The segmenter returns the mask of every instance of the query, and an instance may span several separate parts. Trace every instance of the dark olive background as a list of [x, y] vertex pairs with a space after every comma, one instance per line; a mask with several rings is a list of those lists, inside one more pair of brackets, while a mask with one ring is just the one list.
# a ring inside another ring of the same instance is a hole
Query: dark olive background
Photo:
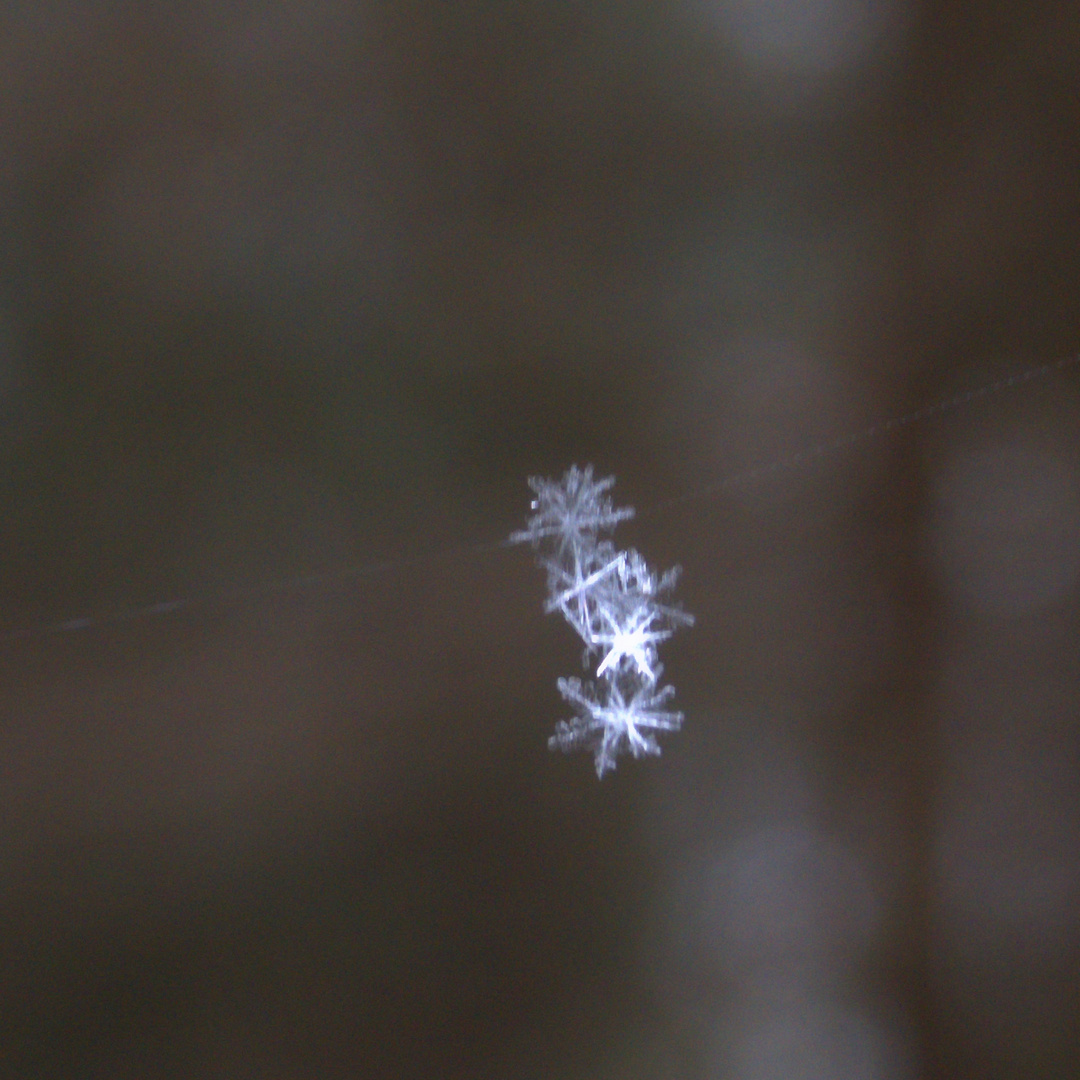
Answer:
[[[6, 3], [0, 17], [0, 633], [0, 954], [0, 1077], [826, 1078], [1065, 1077], [1075, 1067], [1080, 996], [1080, 590], [1080, 370], [1065, 368], [805, 461], [789, 456], [1076, 351], [1080, 337], [1080, 17], [1074, 4], [641, 2], [90, 3]], [[679, 596], [698, 621], [663, 651], [687, 723], [662, 754], [597, 782], [588, 758], [549, 755], [558, 675], [577, 672], [580, 652], [567, 627], [541, 615], [543, 579], [526, 550], [494, 546], [525, 519], [528, 474], [557, 475], [575, 461], [618, 475], [617, 498], [645, 512], [620, 532], [658, 565], [683, 565]], [[199, 600], [168, 615], [100, 620], [82, 631], [22, 632], [177, 598]], [[776, 461], [788, 464], [718, 491], [710, 485]]]

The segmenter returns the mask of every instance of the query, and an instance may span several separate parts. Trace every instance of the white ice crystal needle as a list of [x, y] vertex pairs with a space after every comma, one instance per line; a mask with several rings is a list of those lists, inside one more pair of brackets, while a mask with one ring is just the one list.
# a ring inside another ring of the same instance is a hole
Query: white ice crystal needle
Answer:
[[560, 481], [533, 477], [528, 482], [537, 496], [532, 503], [533, 514], [526, 529], [512, 534], [511, 542], [528, 542], [537, 549], [548, 577], [547, 613], [559, 610], [585, 643], [587, 657], [600, 657], [595, 681], [584, 685], [580, 679], [559, 679], [559, 691], [579, 712], [573, 719], [560, 721], [549, 743], [552, 749], [592, 749], [599, 777], [614, 767], [618, 755], [627, 750], [636, 757], [661, 753], [654, 732], [679, 730], [683, 714], [660, 708], [675, 693], [671, 686], [657, 686], [662, 670], [657, 657], [657, 645], [671, 637], [677, 626], [693, 624], [693, 617], [674, 606], [659, 603], [659, 597], [671, 589], [678, 577], [677, 567], [658, 576], [635, 550], [619, 552], [599, 535], [634, 515], [631, 508], [615, 508], [607, 493], [615, 478], [593, 480], [593, 468], [572, 466]]

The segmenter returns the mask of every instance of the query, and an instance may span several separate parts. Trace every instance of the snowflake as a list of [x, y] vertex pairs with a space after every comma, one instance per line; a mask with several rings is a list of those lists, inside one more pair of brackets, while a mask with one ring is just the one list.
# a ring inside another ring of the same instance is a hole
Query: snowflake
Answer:
[[631, 508], [615, 509], [607, 493], [615, 478], [594, 481], [592, 467], [572, 467], [560, 481], [532, 478], [528, 481], [536, 495], [528, 528], [512, 535], [511, 542], [528, 542], [540, 551], [540, 563], [547, 570], [549, 596], [544, 609], [549, 613], [559, 610], [584, 642], [586, 663], [597, 662], [596, 681], [584, 684], [578, 679], [559, 679], [558, 686], [564, 698], [577, 705], [579, 714], [571, 721], [561, 721], [548, 745], [565, 751], [582, 746], [594, 750], [598, 775], [602, 777], [623, 750], [638, 756], [661, 753], [652, 732], [678, 730], [683, 714], [659, 708], [675, 693], [671, 687], [657, 687], [662, 670], [656, 648], [680, 626], [692, 624], [694, 618], [677, 607], [661, 603], [658, 598], [673, 587], [678, 577], [677, 567], [658, 576], [635, 549], [620, 552], [599, 534], [634, 515]]
[[656, 597], [671, 588], [677, 579], [678, 570], [671, 570], [658, 579], [635, 550], [631, 549], [624, 554], [609, 588], [596, 590], [596, 606], [602, 628], [592, 634], [591, 644], [607, 649], [597, 671], [598, 677], [610, 670], [619, 673], [628, 660], [649, 683], [656, 683], [656, 646], [671, 637], [676, 626], [692, 624], [692, 617], [678, 609], [659, 604]]
[[614, 769], [618, 754], [627, 750], [636, 758], [645, 755], [660, 755], [660, 750], [652, 731], [678, 731], [684, 714], [659, 708], [674, 694], [674, 687], [666, 686], [657, 690], [654, 683], [636, 683], [628, 701], [618, 680], [607, 684], [598, 697], [596, 684], [584, 684], [578, 678], [558, 679], [558, 687], [564, 698], [578, 707], [579, 713], [573, 719], [560, 721], [549, 741], [549, 748], [566, 751], [581, 748], [593, 750], [597, 774], [601, 779], [607, 770]]
[[610, 632], [594, 634], [594, 643], [608, 647], [596, 673], [598, 677], [609, 671], [618, 671], [627, 660], [635, 667], [640, 676], [650, 684], [655, 684], [657, 677], [657, 660], [656, 645], [671, 636], [673, 630], [653, 629], [652, 624], [659, 614], [648, 605], [640, 604], [627, 619], [615, 621], [607, 611], [601, 611], [610, 628]]
[[546, 538], [558, 538], [557, 554], [560, 559], [568, 547], [576, 553], [591, 546], [600, 531], [612, 528], [621, 521], [631, 518], [634, 512], [632, 508], [614, 509], [611, 500], [604, 494], [614, 483], [614, 476], [594, 482], [592, 465], [579, 469], [575, 464], [565, 475], [561, 483], [533, 476], [528, 481], [536, 496], [531, 505], [535, 512], [526, 529], [512, 534], [511, 542], [529, 542], [536, 546]]

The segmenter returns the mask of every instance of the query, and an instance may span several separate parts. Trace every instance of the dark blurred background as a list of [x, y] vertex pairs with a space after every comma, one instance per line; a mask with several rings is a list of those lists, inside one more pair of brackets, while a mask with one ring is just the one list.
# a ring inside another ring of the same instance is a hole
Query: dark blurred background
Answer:
[[[292, 0], [140, 3], [13, 0], [0, 13], [0, 1018], [0, 1077], [517, 1078], [524, 1080], [892, 1080], [1073, 1076], [1080, 1042], [1080, 368], [1065, 369], [726, 489], [711, 484], [1075, 352], [1080, 341], [1080, 16], [1076, 4], [913, 3], [908, 0], [613, 0], [609, 3]], [[557, 475], [575, 461], [618, 476], [617, 498], [644, 511], [619, 534], [659, 566], [683, 564], [680, 598], [699, 621], [663, 650], [686, 726], [656, 761], [627, 761], [599, 784], [588, 756], [552, 756], [545, 742], [563, 708], [554, 680], [580, 667], [574, 635], [541, 612], [544, 583], [527, 550], [490, 547], [525, 522], [528, 474]], [[96, 622], [79, 632], [20, 632], [191, 596], [205, 599], [166, 615]], [[261, 586], [322, 574], [306, 587]]]

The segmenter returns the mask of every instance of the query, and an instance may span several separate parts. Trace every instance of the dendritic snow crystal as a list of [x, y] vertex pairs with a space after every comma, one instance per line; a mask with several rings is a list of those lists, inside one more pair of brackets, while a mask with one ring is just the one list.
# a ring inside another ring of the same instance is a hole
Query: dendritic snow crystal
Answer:
[[662, 670], [656, 648], [680, 626], [693, 624], [693, 617], [661, 599], [677, 582], [678, 567], [657, 575], [634, 549], [618, 552], [612, 543], [599, 537], [633, 515], [632, 507], [615, 509], [608, 494], [615, 478], [593, 479], [592, 465], [581, 469], [574, 465], [559, 481], [533, 477], [528, 482], [535, 494], [528, 527], [511, 535], [511, 543], [531, 542], [548, 577], [547, 612], [560, 611], [585, 644], [586, 663], [596, 663], [595, 680], [559, 679], [557, 685], [564, 699], [577, 709], [574, 718], [560, 721], [548, 745], [553, 749], [587, 748], [594, 753], [598, 776], [615, 767], [617, 756], [627, 750], [636, 757], [660, 754], [655, 732], [679, 730], [683, 715], [663, 707], [675, 693], [672, 687], [658, 685]]

